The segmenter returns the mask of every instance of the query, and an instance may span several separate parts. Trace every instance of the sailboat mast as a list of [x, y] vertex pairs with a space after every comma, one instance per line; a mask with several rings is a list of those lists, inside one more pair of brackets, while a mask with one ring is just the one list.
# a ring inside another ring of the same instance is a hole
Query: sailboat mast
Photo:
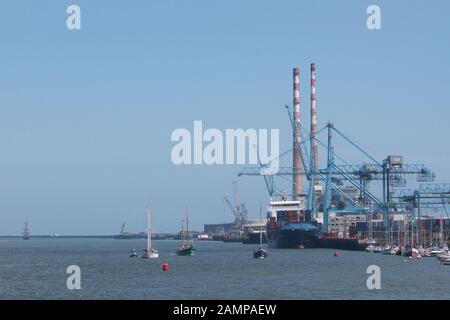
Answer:
[[148, 211], [148, 245], [149, 251], [152, 247], [152, 215], [151, 208], [149, 208]]
[[184, 218], [182, 218], [182, 225], [181, 236], [182, 244], [184, 244]]
[[[411, 243], [411, 247], [414, 247], [414, 217], [412, 213], [411, 214], [411, 233], [410, 237], [411, 237], [410, 241]], [[413, 208], [412, 210], [414, 210]]]
[[260, 201], [260, 246], [262, 246], [262, 205]]
[[187, 232], [186, 238], [186, 242], [189, 242], [189, 228], [188, 215], [188, 211], [186, 208], [186, 234]]
[[150, 224], [150, 209], [148, 206], [147, 211], [147, 251], [149, 251], [151, 246], [151, 241]]

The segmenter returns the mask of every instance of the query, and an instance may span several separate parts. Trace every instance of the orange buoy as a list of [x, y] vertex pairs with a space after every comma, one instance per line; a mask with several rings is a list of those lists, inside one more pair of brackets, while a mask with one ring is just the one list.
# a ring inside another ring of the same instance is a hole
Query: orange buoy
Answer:
[[334, 255], [335, 257], [339, 257], [339, 252], [337, 251], [335, 251]]
[[164, 271], [168, 271], [169, 269], [169, 265], [166, 261], [165, 259], [164, 262], [162, 266], [162, 270]]

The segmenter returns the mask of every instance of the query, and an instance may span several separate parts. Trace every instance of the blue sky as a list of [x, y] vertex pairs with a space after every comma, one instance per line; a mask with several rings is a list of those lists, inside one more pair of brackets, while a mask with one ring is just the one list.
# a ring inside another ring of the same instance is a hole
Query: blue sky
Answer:
[[[3, 1], [0, 13], [0, 234], [19, 234], [25, 220], [29, 220], [34, 234], [111, 234], [117, 232], [122, 221], [127, 221], [129, 231], [144, 230], [147, 196], [153, 199], [155, 231], [177, 231], [186, 206], [190, 209], [193, 229], [202, 229], [203, 223], [232, 221], [232, 213], [224, 210], [223, 195], [230, 194], [240, 166], [174, 166], [170, 159], [172, 130], [179, 128], [192, 129], [194, 120], [202, 120], [206, 128], [280, 128], [283, 151], [291, 144], [288, 118], [282, 106], [292, 103], [292, 67], [302, 68], [302, 88], [303, 112], [307, 117], [309, 102], [309, 62], [317, 63], [319, 127], [329, 120], [381, 160], [388, 154], [402, 154], [408, 163], [425, 163], [435, 171], [439, 182], [450, 181], [448, 129], [450, 98], [450, 3], [446, 1], [380, 1], [376, 0], [328, 1], [166, 1], [20, 1]], [[239, 178], [239, 193], [250, 209], [250, 216], [257, 217], [259, 201], [268, 201], [262, 178]], [[71, 4], [80, 5], [82, 13], [82, 30], [69, 31], [66, 27], [66, 7]], [[382, 15], [382, 30], [368, 31], [366, 8], [371, 4], [379, 4]], [[352, 161], [359, 161], [343, 146], [337, 152]]]

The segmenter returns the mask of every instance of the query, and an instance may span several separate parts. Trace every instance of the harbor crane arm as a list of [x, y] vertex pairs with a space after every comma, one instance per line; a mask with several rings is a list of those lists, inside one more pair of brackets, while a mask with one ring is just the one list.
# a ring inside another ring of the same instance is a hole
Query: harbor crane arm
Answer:
[[233, 205], [225, 195], [224, 198], [225, 202], [230, 209], [233, 213], [235, 217], [235, 222], [236, 224], [240, 223], [241, 219], [241, 215], [240, 213]]

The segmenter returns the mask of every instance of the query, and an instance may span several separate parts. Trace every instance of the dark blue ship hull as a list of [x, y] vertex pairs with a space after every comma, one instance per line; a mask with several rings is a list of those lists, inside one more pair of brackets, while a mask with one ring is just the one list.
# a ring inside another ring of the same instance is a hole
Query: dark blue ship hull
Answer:
[[281, 227], [279, 225], [274, 231], [268, 230], [268, 243], [269, 247], [274, 248], [312, 248], [316, 247], [319, 234], [319, 229], [314, 223], [310, 222], [290, 222]]
[[344, 250], [357, 251], [364, 251], [366, 247], [354, 238], [347, 238], [343, 239], [319, 236], [320, 234], [320, 229], [315, 222], [290, 222], [282, 226], [278, 226], [273, 230], [268, 230], [268, 244], [270, 248], [323, 248]]

